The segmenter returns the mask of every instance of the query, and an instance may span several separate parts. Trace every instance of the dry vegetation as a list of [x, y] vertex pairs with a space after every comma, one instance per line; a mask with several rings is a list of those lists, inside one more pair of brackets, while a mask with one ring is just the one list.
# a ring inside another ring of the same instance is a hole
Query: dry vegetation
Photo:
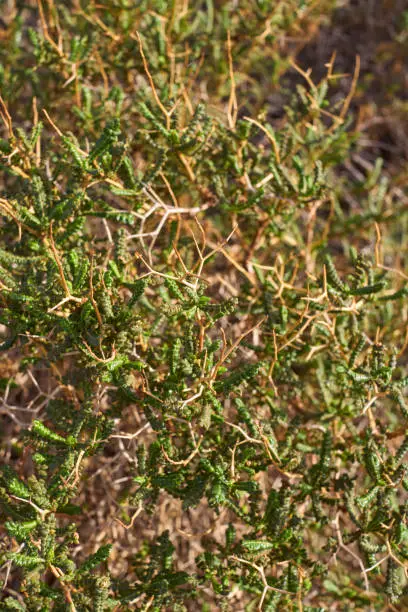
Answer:
[[408, 600], [408, 463], [407, 349], [408, 343], [407, 161], [408, 157], [407, 99], [408, 13], [400, 0], [164, 1], [2, 0], [0, 26], [0, 317], [2, 340], [0, 356], [0, 520], [1, 610], [55, 611], [152, 610], [228, 610], [235, 611], [406, 610]]

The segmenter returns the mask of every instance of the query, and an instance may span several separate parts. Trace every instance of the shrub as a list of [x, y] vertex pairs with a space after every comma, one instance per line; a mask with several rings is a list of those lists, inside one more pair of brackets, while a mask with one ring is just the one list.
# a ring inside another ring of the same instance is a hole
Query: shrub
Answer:
[[[5, 537], [2, 547], [4, 610], [254, 610], [383, 609], [388, 603], [404, 606], [408, 553], [406, 356], [407, 323], [404, 231], [407, 207], [400, 176], [362, 158], [358, 130], [349, 109], [358, 74], [348, 79], [349, 91], [343, 96], [333, 58], [319, 83], [295, 63], [293, 44], [330, 17], [334, 2], [243, 2], [238, 11], [233, 2], [125, 2], [56, 2], [12, 3], [0, 51], [2, 223], [0, 269], [2, 342], [1, 371], [3, 425], [0, 501]], [[270, 116], [270, 94], [282, 83], [279, 119]], [[361, 160], [358, 172], [350, 160]]]

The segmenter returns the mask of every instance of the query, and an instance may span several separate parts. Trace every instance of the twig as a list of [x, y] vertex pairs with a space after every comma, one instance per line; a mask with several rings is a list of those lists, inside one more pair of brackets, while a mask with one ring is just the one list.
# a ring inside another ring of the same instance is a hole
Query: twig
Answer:
[[8, 130], [10, 138], [14, 138], [14, 133], [12, 127], [12, 119], [10, 115], [6, 105], [2, 97], [0, 95], [0, 108], [1, 106], [0, 115]]
[[228, 30], [227, 35], [227, 49], [229, 69], [231, 88], [229, 100], [228, 105], [228, 120], [230, 128], [234, 129], [236, 124], [238, 112], [238, 105], [236, 95], [236, 86], [233, 67], [232, 54], [232, 50], [230, 30]]
[[369, 582], [368, 581], [366, 569], [360, 557], [344, 544], [341, 533], [340, 526], [340, 515], [338, 512], [333, 522], [334, 523], [339, 547], [345, 551], [355, 559], [358, 563], [361, 569], [366, 591], [369, 592], [370, 590]]
[[[136, 40], [138, 41], [140, 54], [141, 55], [144, 68], [147, 77], [155, 100], [158, 106], [162, 112], [166, 119], [166, 126], [168, 130], [170, 127], [170, 113], [166, 109], [162, 103], [158, 95], [153, 79], [149, 70], [148, 64], [144, 52], [142, 42], [140, 35], [138, 31], [136, 31]], [[131, 34], [131, 38], [135, 38], [133, 34]]]
[[272, 145], [276, 159], [277, 163], [280, 163], [280, 153], [279, 146], [276, 140], [274, 135], [264, 126], [259, 122], [258, 121], [247, 116], [244, 116], [243, 119], [255, 125], [264, 132], [270, 141]]
[[352, 82], [351, 87], [349, 93], [344, 102], [339, 116], [342, 119], [344, 119], [349, 107], [355, 92], [360, 71], [360, 67], [361, 63], [360, 57], [357, 53], [356, 57], [356, 61], [354, 73]]
[[274, 587], [268, 584], [265, 574], [265, 570], [262, 566], [258, 566], [253, 563], [248, 561], [245, 559], [232, 555], [230, 558], [238, 562], [249, 566], [256, 570], [259, 574], [261, 578], [264, 588], [260, 601], [258, 605], [258, 610], [262, 610], [264, 601], [268, 591], [272, 591], [293, 596], [295, 594], [287, 590]]

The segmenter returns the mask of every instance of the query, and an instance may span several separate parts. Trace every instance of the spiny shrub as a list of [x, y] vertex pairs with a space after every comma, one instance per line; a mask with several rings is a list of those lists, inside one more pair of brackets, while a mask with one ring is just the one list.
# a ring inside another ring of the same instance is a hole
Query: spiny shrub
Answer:
[[[296, 65], [284, 37], [296, 40], [332, 14], [333, 2], [214, 2], [110, 1], [104, 2], [8, 2], [0, 48], [1, 198], [0, 288], [2, 424], [0, 481], [2, 610], [273, 610], [380, 609], [404, 604], [408, 558], [407, 361], [406, 197], [399, 183], [383, 173], [380, 160], [353, 174], [346, 170], [361, 150], [349, 106], [356, 78], [347, 97], [338, 96], [334, 57], [320, 83]], [[268, 116], [268, 92], [281, 79], [285, 83], [280, 121]]]

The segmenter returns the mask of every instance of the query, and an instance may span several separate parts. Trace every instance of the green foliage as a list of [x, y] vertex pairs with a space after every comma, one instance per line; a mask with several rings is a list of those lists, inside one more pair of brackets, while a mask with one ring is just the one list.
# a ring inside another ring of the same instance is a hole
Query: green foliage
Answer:
[[[400, 178], [386, 174], [381, 159], [364, 165], [367, 175], [346, 174], [360, 149], [347, 94], [341, 93], [333, 65], [316, 85], [308, 73], [290, 71], [291, 42], [330, 18], [335, 2], [294, 1], [182, 2], [108, 0], [104, 2], [17, 2], [0, 38], [0, 166], [1, 416], [6, 426], [1, 438], [0, 513], [5, 535], [0, 551], [4, 580], [0, 609], [63, 611], [229, 609], [268, 610], [383, 609], [389, 604], [406, 606], [408, 539], [406, 300], [407, 209]], [[284, 98], [279, 122], [270, 117], [270, 92], [281, 83]]]

